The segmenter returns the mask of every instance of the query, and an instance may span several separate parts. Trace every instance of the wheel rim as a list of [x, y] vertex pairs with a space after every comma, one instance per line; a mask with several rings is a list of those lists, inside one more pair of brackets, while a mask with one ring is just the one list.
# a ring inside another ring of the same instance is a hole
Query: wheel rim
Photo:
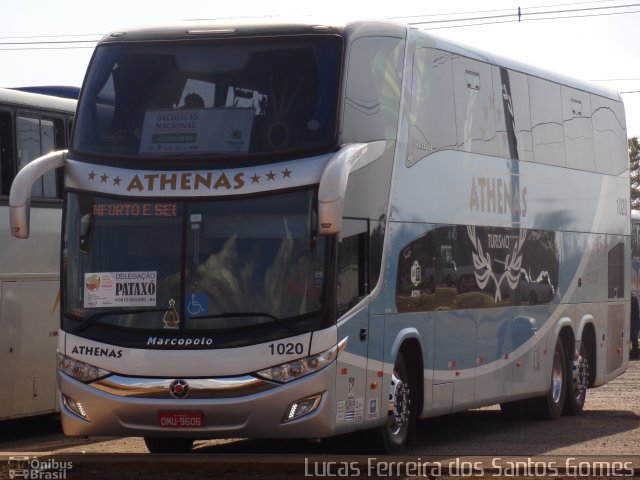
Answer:
[[557, 351], [554, 355], [553, 367], [551, 383], [551, 390], [553, 402], [557, 404], [560, 402], [562, 394], [563, 378], [562, 358]]
[[589, 381], [589, 367], [588, 360], [580, 354], [577, 359], [573, 363], [573, 388], [574, 394], [576, 399], [580, 399], [586, 391]]
[[392, 375], [390, 394], [390, 400], [393, 413], [389, 427], [390, 434], [394, 437], [401, 437], [408, 427], [410, 416], [410, 389], [408, 384], [401, 379], [397, 372], [394, 371]]

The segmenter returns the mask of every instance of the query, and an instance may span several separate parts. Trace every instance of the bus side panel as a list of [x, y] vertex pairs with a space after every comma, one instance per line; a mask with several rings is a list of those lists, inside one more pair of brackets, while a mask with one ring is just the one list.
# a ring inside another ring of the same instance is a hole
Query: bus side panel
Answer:
[[335, 416], [336, 434], [346, 433], [363, 427], [365, 420], [365, 398], [367, 394], [367, 365], [368, 347], [367, 336], [361, 337], [361, 331], [367, 332], [369, 327], [369, 309], [365, 307], [348, 314], [338, 322], [338, 341], [348, 337], [346, 348], [339, 355], [337, 361], [337, 371], [335, 393]]
[[[0, 418], [10, 418], [42, 413], [50, 413], [56, 409], [56, 338], [59, 314], [57, 303], [59, 284], [57, 279], [46, 281], [12, 281], [2, 282], [2, 305], [0, 320], [3, 336], [7, 335], [10, 345], [8, 352], [9, 361], [2, 366], [10, 371], [12, 389], [5, 389], [11, 393], [7, 403], [3, 403]], [[9, 410], [4, 412], [4, 406], [9, 406]]]
[[471, 407], [474, 403], [474, 396], [476, 353], [476, 312], [472, 310], [459, 310], [461, 311], [435, 312], [434, 363], [434, 384], [453, 383], [453, 411], [463, 410]]
[[60, 210], [53, 208], [33, 208], [31, 213], [33, 229], [29, 240], [20, 240], [12, 238], [6, 228], [9, 224], [7, 207], [0, 210], [0, 232], [4, 238], [0, 256], [2, 271], [0, 275], [0, 362], [3, 367], [0, 371], [0, 384], [11, 387], [0, 389], [0, 420], [36, 414], [49, 413], [56, 411], [56, 350], [59, 321], [59, 239]]

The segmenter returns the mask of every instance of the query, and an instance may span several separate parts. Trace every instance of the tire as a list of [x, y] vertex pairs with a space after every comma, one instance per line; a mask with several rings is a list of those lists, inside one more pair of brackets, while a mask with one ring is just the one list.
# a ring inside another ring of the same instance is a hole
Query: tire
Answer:
[[555, 346], [552, 364], [550, 383], [547, 394], [543, 396], [534, 398], [528, 401], [529, 410], [534, 418], [550, 420], [558, 418], [563, 412], [565, 402], [567, 378], [567, 363], [563, 345], [559, 337]]
[[566, 384], [567, 386], [567, 391], [565, 400], [564, 413], [570, 415], [578, 415], [582, 413], [586, 398], [587, 389], [590, 381], [590, 368], [584, 340], [581, 343], [580, 351], [577, 359], [568, 359]]
[[415, 403], [416, 387], [410, 379], [409, 373], [402, 351], [397, 357], [392, 376], [389, 397], [389, 402], [394, 408], [393, 412], [389, 412], [386, 423], [374, 434], [370, 437], [371, 445], [375, 451], [388, 454], [397, 454], [402, 452], [415, 430], [415, 423], [416, 413], [412, 408]]
[[193, 439], [183, 438], [170, 438], [148, 437], [144, 437], [144, 441], [147, 448], [151, 453], [187, 453], [191, 451], [194, 441]]

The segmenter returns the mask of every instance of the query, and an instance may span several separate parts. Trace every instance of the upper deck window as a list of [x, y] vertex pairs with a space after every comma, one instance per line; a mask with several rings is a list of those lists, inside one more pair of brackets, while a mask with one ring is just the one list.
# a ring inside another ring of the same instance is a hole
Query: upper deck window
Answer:
[[156, 43], [105, 45], [98, 48], [89, 70], [79, 111], [73, 149], [103, 155], [154, 157], [158, 156], [241, 155], [306, 150], [333, 146], [335, 135], [335, 123], [342, 45], [341, 38], [333, 36], [307, 37], [263, 38], [212, 43], [186, 42], [179, 44]]

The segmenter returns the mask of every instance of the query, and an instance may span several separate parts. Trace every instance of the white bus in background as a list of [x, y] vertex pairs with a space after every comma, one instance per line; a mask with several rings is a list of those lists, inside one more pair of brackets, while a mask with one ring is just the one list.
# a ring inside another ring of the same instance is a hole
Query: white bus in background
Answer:
[[51, 170], [32, 186], [32, 237], [25, 242], [12, 237], [9, 231], [9, 211], [8, 202], [10, 186], [17, 172], [34, 159], [52, 151], [66, 148], [77, 101], [7, 89], [0, 89], [0, 366], [0, 420], [56, 412], [56, 369], [51, 367], [56, 358], [57, 336], [59, 325], [59, 276], [63, 173]]
[[636, 210], [631, 210], [631, 247], [632, 251], [631, 270], [631, 289], [632, 293], [636, 293], [640, 292], [640, 211]]
[[624, 110], [618, 93], [444, 41], [405, 25], [384, 21], [325, 24], [310, 19], [300, 22], [236, 20], [191, 22], [114, 32], [99, 42], [85, 78], [71, 149], [43, 158], [18, 174], [11, 191], [13, 234], [29, 237], [28, 202], [32, 182], [48, 169], [65, 166], [65, 200], [61, 324], [58, 365], [63, 429], [70, 435], [143, 436], [151, 452], [190, 450], [194, 440], [221, 437], [324, 438], [370, 428], [371, 450], [399, 452], [414, 434], [418, 419], [499, 403], [507, 414], [553, 418], [582, 411], [588, 387], [600, 386], [625, 371], [630, 291], [629, 175]]

